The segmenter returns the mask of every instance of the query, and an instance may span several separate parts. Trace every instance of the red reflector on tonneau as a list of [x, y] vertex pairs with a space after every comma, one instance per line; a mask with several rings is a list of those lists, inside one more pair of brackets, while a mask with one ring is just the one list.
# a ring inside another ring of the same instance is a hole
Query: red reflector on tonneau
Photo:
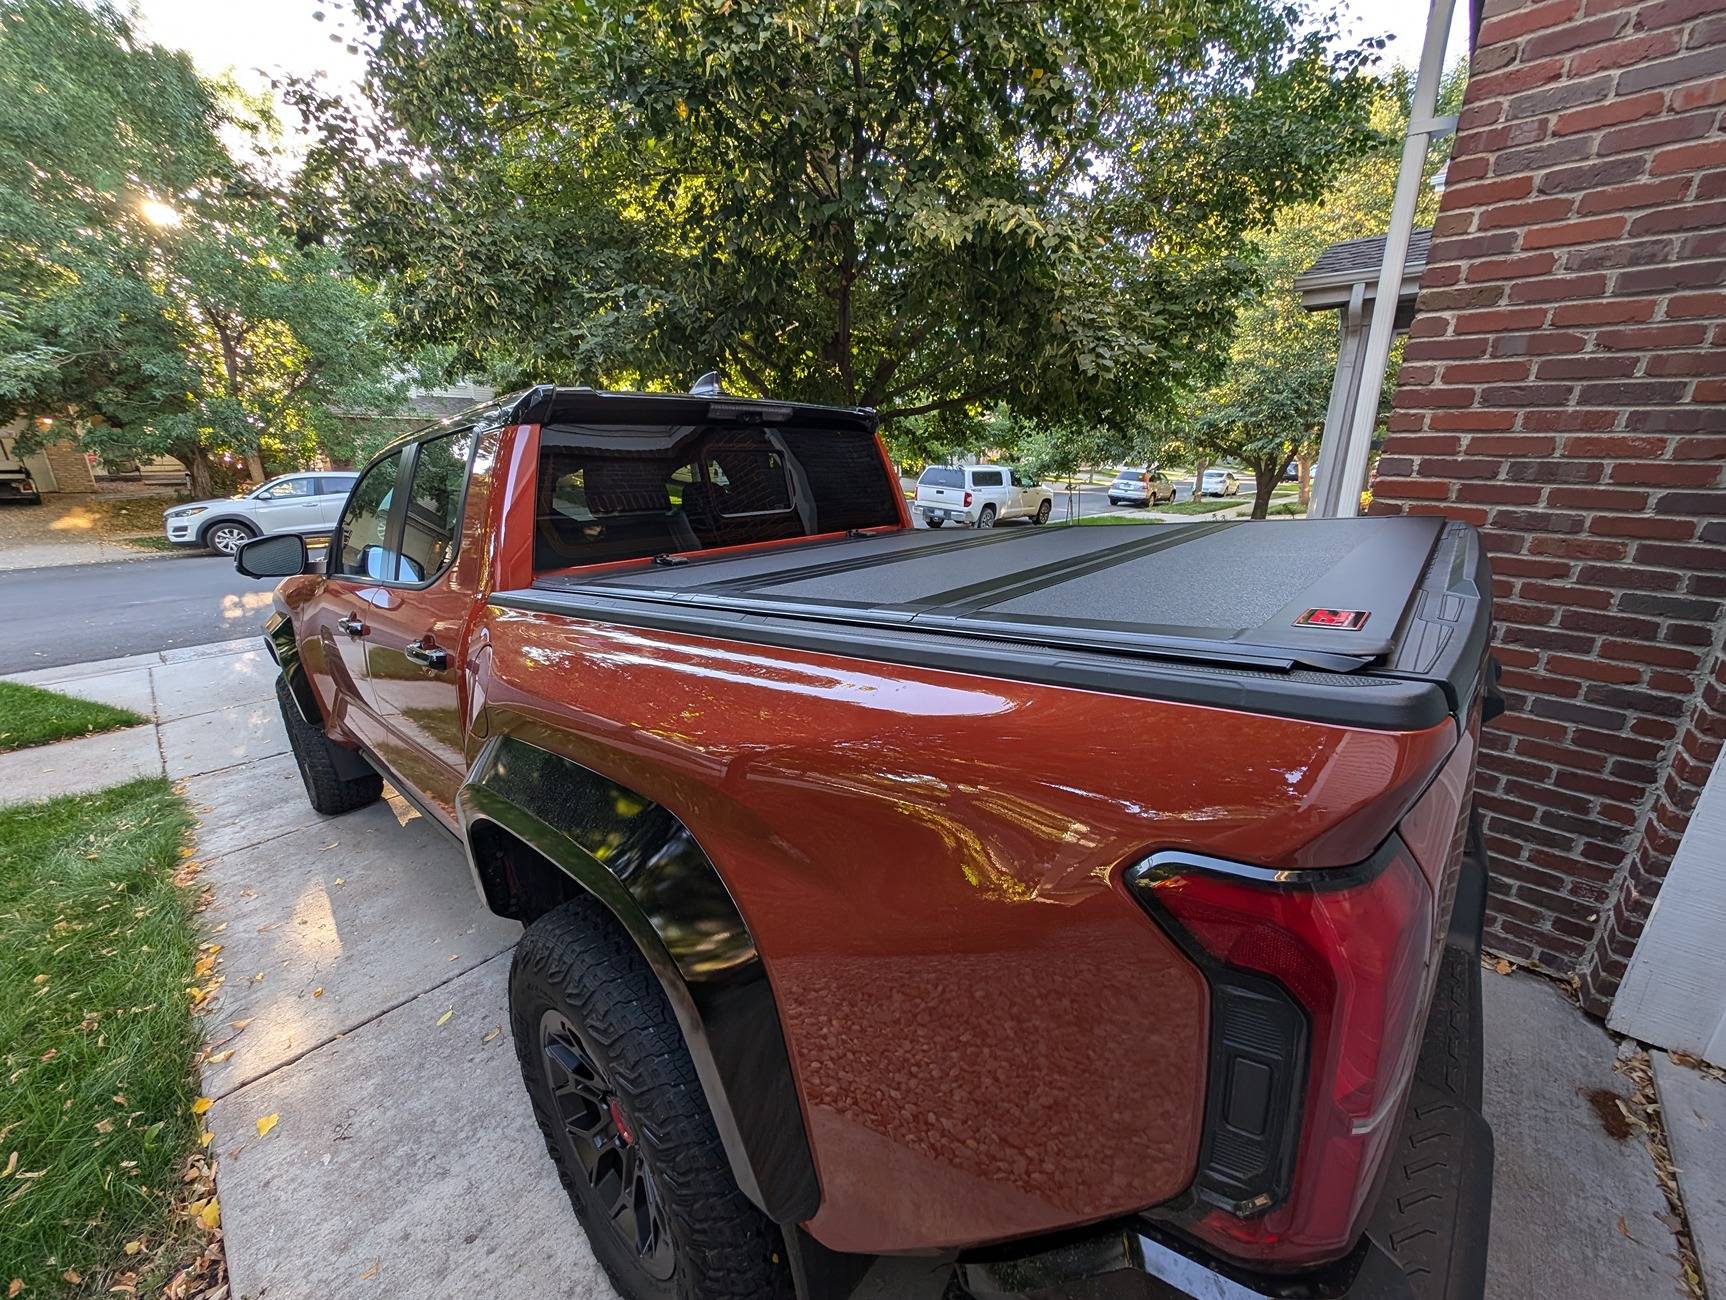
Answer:
[[1335, 609], [1313, 608], [1305, 611], [1295, 620], [1296, 625], [1349, 630], [1355, 630], [1364, 626], [1369, 616], [1369, 611]]

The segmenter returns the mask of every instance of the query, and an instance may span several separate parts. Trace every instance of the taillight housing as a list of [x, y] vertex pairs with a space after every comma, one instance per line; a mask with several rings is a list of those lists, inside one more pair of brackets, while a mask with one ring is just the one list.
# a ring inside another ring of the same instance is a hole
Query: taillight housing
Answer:
[[1400, 838], [1393, 835], [1368, 862], [1343, 870], [1270, 871], [1176, 852], [1158, 853], [1128, 869], [1124, 881], [1157, 920], [1205, 971], [1211, 990], [1210, 1054], [1205, 1132], [1193, 1186], [1181, 1205], [1156, 1212], [1224, 1255], [1262, 1267], [1298, 1268], [1335, 1259], [1353, 1248], [1365, 1221], [1412, 1076], [1436, 959], [1434, 906], [1428, 881]]
[[964, 494], [963, 501], [963, 506], [968, 508], [972, 505], [973, 499], [973, 495], [971, 491], [967, 490]]

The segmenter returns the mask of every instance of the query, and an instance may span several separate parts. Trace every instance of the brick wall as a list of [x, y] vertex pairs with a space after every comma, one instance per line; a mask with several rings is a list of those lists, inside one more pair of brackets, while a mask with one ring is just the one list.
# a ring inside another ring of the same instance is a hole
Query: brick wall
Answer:
[[1480, 525], [1493, 558], [1500, 658], [1511, 711], [1487, 736], [1478, 792], [1495, 874], [1489, 945], [1559, 975], [1577, 974], [1594, 1010], [1608, 1004], [1720, 743], [1726, 671], [1721, 655], [1726, 558], [1726, 0], [1487, 0], [1432, 251], [1374, 490], [1373, 512], [1443, 512]]

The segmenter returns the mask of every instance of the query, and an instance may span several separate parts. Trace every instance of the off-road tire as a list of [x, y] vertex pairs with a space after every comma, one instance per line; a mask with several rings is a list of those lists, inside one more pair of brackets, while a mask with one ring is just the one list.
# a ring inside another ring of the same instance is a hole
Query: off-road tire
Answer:
[[302, 717], [285, 680], [279, 674], [276, 681], [277, 699], [292, 750], [313, 810], [326, 815], [338, 815], [372, 804], [381, 797], [383, 781], [375, 772], [355, 778], [344, 778], [337, 773], [330, 751], [331, 744], [320, 727], [310, 724]]
[[[566, 902], [530, 925], [515, 948], [509, 983], [511, 1026], [526, 1088], [547, 1148], [575, 1212], [613, 1286], [627, 1300], [790, 1300], [792, 1289], [781, 1231], [739, 1191], [673, 1011], [652, 971], [621, 927], [599, 901], [585, 897]], [[628, 1120], [655, 1186], [676, 1259], [669, 1279], [653, 1280], [608, 1221], [591, 1222], [582, 1172], [563, 1152], [561, 1120], [541, 1063], [540, 1024], [547, 1011], [558, 1012], [582, 1031]]]
[[928, 527], [933, 529], [941, 527], [946, 521], [942, 519], [932, 518], [927, 518], [925, 521]]
[[1047, 523], [1052, 513], [1052, 500], [1045, 500], [1041, 504], [1032, 521], [1036, 525], [1043, 525]]
[[997, 520], [997, 512], [994, 506], [990, 504], [984, 506], [980, 512], [975, 526], [980, 529], [994, 528]]

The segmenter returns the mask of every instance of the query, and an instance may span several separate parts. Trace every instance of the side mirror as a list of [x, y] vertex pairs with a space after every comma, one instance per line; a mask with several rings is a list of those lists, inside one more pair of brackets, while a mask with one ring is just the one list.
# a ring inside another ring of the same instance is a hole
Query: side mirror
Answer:
[[304, 538], [292, 533], [254, 539], [242, 545], [235, 554], [235, 568], [241, 575], [254, 578], [278, 578], [298, 575], [308, 571], [308, 553]]

